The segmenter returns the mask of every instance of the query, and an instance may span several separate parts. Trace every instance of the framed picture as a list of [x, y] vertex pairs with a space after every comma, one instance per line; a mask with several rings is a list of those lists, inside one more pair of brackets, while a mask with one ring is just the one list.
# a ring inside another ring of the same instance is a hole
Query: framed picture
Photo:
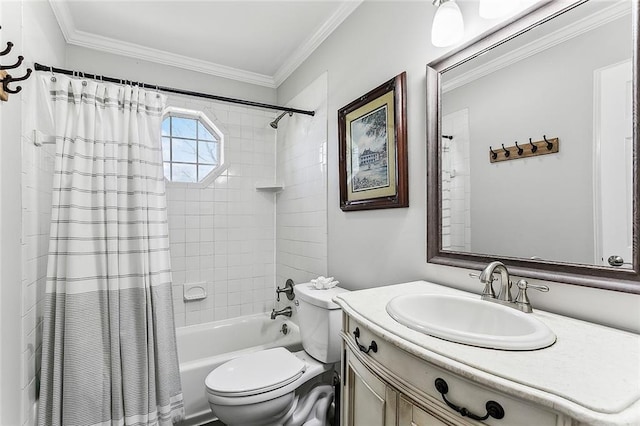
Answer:
[[404, 207], [409, 207], [408, 192], [407, 146], [406, 127], [406, 73], [404, 72], [338, 110], [339, 146], [340, 206], [343, 211]]

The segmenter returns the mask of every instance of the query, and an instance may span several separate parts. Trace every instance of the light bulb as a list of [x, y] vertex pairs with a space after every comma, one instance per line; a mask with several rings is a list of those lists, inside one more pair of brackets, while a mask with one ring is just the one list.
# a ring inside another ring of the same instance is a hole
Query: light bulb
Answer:
[[479, 5], [479, 14], [482, 18], [489, 19], [494, 19], [499, 18], [505, 16], [514, 10], [518, 4], [518, 1], [514, 0], [480, 0]]
[[435, 14], [432, 27], [432, 44], [437, 47], [446, 47], [455, 44], [461, 40], [464, 34], [464, 24], [461, 12], [458, 6], [453, 0], [450, 0], [440, 4]]

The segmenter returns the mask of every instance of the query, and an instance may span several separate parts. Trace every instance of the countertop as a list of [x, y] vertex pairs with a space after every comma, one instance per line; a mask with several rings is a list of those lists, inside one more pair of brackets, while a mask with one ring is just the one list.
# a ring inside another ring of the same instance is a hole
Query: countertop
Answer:
[[398, 295], [429, 293], [480, 296], [425, 281], [417, 281], [339, 294], [333, 299], [346, 312], [382, 338], [417, 357], [481, 384], [570, 416], [578, 421], [590, 424], [615, 425], [640, 425], [640, 335], [537, 310], [530, 314], [548, 326], [557, 336], [557, 342], [548, 348], [531, 351], [510, 351], [487, 349], [451, 342], [415, 331], [393, 320], [386, 311], [387, 302]]

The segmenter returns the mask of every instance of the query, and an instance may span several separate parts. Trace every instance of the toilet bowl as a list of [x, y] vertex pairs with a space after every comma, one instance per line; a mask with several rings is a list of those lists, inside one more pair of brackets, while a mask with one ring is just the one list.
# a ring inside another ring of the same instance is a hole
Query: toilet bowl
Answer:
[[310, 283], [295, 285], [294, 290], [299, 302], [297, 309], [303, 346], [305, 350], [293, 353], [282, 347], [273, 348], [241, 356], [229, 361], [213, 370], [205, 380], [206, 394], [212, 411], [221, 421], [230, 426], [324, 426], [328, 424], [328, 412], [334, 396], [333, 387], [326, 378], [340, 359], [340, 341], [339, 332], [341, 319], [340, 308], [330, 300], [337, 294], [347, 290], [337, 287], [327, 290], [317, 290]]
[[[229, 426], [241, 425], [246, 426], [284, 425], [293, 426], [312, 424], [326, 425], [326, 412], [333, 399], [333, 388], [329, 385], [316, 384], [308, 393], [301, 395], [296, 391], [304, 384], [332, 369], [333, 365], [320, 363], [303, 351], [292, 353], [283, 347], [279, 347], [250, 354], [236, 358], [222, 365], [209, 374], [205, 382], [207, 396], [211, 409], [218, 418]], [[325, 411], [312, 409], [318, 402], [324, 405]], [[313, 421], [317, 423], [307, 423]]]

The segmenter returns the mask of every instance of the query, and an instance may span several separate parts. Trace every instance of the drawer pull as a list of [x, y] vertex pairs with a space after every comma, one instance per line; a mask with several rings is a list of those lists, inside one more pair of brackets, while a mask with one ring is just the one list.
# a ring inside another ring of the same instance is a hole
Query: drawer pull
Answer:
[[486, 420], [487, 418], [492, 417], [496, 419], [502, 419], [505, 413], [503, 407], [498, 403], [494, 401], [488, 401], [485, 406], [487, 411], [485, 415], [481, 417], [470, 412], [464, 407], [459, 407], [447, 400], [446, 395], [448, 392], [448, 386], [445, 380], [441, 378], [437, 378], [435, 381], [436, 390], [441, 393], [442, 398], [447, 405], [464, 417], [468, 417], [475, 420], [480, 421]]
[[368, 354], [372, 350], [375, 354], [377, 351], [377, 346], [376, 342], [372, 339], [371, 343], [368, 348], [358, 342], [358, 338], [360, 337], [360, 331], [358, 327], [357, 326], [353, 332], [355, 339], [355, 344], [359, 347], [360, 351], [365, 352], [363, 353]]

